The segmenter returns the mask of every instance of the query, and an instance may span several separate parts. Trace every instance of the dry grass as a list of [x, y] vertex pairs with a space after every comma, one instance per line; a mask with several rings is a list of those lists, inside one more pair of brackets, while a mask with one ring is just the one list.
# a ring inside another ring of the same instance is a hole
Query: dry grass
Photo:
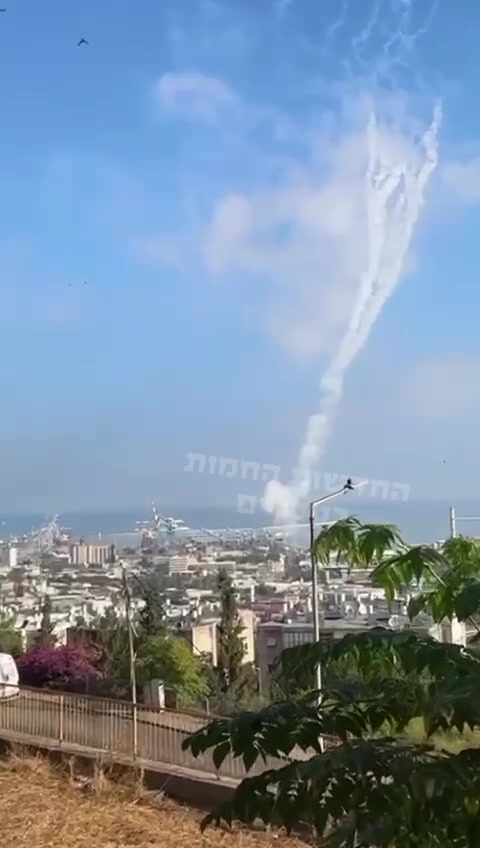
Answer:
[[0, 841], [2, 848], [108, 848], [128, 848], [135, 845], [144, 848], [235, 848], [300, 848], [300, 842], [285, 837], [242, 831], [233, 833], [211, 830], [202, 835], [199, 830], [200, 815], [166, 800], [157, 807], [143, 801], [133, 787], [113, 785], [104, 780], [97, 783], [97, 792], [82, 789], [43, 758], [12, 757], [0, 762]]

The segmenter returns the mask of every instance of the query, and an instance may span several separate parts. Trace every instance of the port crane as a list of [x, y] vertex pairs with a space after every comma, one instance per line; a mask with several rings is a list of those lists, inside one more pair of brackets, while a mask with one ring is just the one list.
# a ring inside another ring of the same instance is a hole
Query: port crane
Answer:
[[52, 517], [52, 519], [39, 529], [32, 532], [30, 539], [33, 548], [42, 553], [47, 553], [53, 550], [60, 539], [62, 535], [62, 529], [59, 523], [59, 515], [57, 514]]
[[137, 531], [141, 533], [141, 549], [143, 553], [150, 553], [154, 552], [157, 546], [157, 542], [158, 534], [165, 530], [168, 542], [171, 543], [177, 531], [181, 530], [185, 531], [189, 529], [183, 520], [172, 517], [165, 516], [159, 512], [154, 502], [152, 500], [152, 519], [136, 523]]
[[[259, 527], [223, 528], [189, 528], [182, 519], [166, 516], [159, 512], [153, 500], [151, 506], [152, 516], [149, 520], [136, 522], [136, 532], [141, 533], [141, 550], [143, 554], [153, 553], [156, 549], [159, 534], [164, 530], [169, 544], [173, 542], [174, 537], [178, 534], [186, 534], [193, 539], [202, 540], [210, 539], [219, 541], [227, 539], [231, 541], [237, 540], [241, 542], [252, 541], [262, 538], [271, 541], [280, 541], [285, 537], [308, 528], [308, 523], [296, 523], [281, 525], [267, 525]], [[335, 522], [322, 522], [322, 526], [327, 526]]]

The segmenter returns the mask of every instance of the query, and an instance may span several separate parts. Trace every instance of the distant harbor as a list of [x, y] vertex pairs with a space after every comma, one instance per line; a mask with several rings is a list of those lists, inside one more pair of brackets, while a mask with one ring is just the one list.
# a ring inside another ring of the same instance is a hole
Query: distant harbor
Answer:
[[[449, 501], [411, 501], [404, 503], [358, 501], [346, 503], [346, 508], [364, 521], [393, 523], [397, 525], [405, 539], [411, 543], [431, 542], [449, 536]], [[139, 535], [136, 529], [138, 523], [151, 517], [148, 506], [136, 509], [62, 512], [59, 504], [61, 526], [76, 538], [101, 539], [106, 542], [117, 540], [123, 547], [138, 542]], [[259, 511], [252, 515], [241, 514], [233, 507], [199, 507], [163, 506], [162, 511], [183, 521], [190, 528], [198, 529], [203, 528], [213, 531], [224, 528], [260, 527], [271, 524], [271, 516]], [[11, 514], [0, 514], [0, 537], [4, 539], [31, 533], [35, 529], [44, 525], [53, 516], [39, 513], [33, 514]], [[480, 515], [480, 499], [453, 500], [458, 516]], [[477, 525], [474, 521], [464, 525], [459, 524], [458, 532], [473, 535], [480, 535], [480, 520]]]

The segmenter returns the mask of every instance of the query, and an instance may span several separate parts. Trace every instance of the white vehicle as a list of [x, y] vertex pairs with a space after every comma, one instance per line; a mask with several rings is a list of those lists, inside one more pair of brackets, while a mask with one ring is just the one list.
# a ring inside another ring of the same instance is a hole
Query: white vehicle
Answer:
[[19, 673], [14, 659], [10, 654], [0, 653], [0, 699], [3, 699], [15, 696], [19, 694]]

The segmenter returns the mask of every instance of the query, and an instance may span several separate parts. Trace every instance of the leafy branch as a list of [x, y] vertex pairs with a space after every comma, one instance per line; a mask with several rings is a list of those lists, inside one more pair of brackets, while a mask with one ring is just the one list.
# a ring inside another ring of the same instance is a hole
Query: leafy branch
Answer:
[[[480, 843], [480, 749], [474, 747], [452, 754], [432, 744], [416, 744], [405, 741], [411, 719], [422, 719], [427, 741], [438, 741], [438, 734], [480, 729], [480, 657], [460, 645], [442, 643], [411, 631], [396, 632], [378, 628], [365, 633], [345, 636], [342, 640], [294, 647], [283, 652], [279, 664], [286, 679], [308, 679], [316, 665], [352, 660], [360, 677], [341, 679], [319, 692], [312, 692], [293, 702], [283, 702], [204, 727], [183, 743], [196, 757], [210, 749], [217, 768], [229, 754], [241, 759], [248, 772], [259, 759], [266, 765], [262, 775], [246, 777], [237, 788], [231, 801], [204, 818], [203, 826], [238, 820], [249, 824], [258, 819], [291, 831], [306, 825], [330, 848], [469, 848]], [[373, 578], [385, 588], [387, 597], [415, 595], [408, 605], [411, 618], [425, 610], [437, 623], [454, 617], [465, 621], [480, 610], [480, 547], [472, 540], [450, 540], [440, 551], [426, 546], [407, 547], [394, 527], [382, 525], [363, 525], [353, 516], [323, 530], [313, 549], [318, 563], [345, 559], [350, 566], [373, 567]], [[318, 740], [330, 734], [337, 743], [323, 754]], [[281, 768], [268, 768], [271, 757], [286, 762]]]
[[312, 672], [318, 663], [324, 664], [349, 657], [353, 659], [360, 673], [367, 676], [372, 667], [378, 662], [383, 670], [394, 669], [399, 675], [420, 674], [426, 671], [432, 679], [441, 679], [453, 672], [459, 677], [480, 672], [480, 657], [467, 649], [455, 644], [441, 643], [429, 636], [420, 636], [411, 631], [394, 631], [378, 627], [363, 633], [346, 635], [343, 639], [297, 646], [283, 650], [278, 661], [285, 676], [293, 676]]
[[[415, 584], [424, 589], [409, 601], [408, 616], [412, 619], [421, 612], [428, 612], [436, 623], [455, 617], [460, 621], [469, 623], [480, 633], [480, 628], [474, 617], [480, 609], [480, 555], [478, 541], [460, 538], [447, 541], [441, 551], [425, 546], [417, 546], [385, 560], [374, 569], [371, 579], [383, 587], [388, 599], [392, 600], [396, 594], [406, 587]], [[458, 560], [460, 556], [466, 556], [466, 561]]]
[[394, 525], [363, 524], [354, 516], [349, 516], [322, 530], [314, 543], [314, 555], [318, 563], [326, 565], [334, 559], [347, 561], [351, 567], [373, 568], [371, 577], [373, 582], [383, 588], [390, 604], [397, 596], [415, 590], [415, 595], [409, 603], [408, 613], [411, 620], [421, 612], [429, 613], [436, 623], [455, 617], [462, 622], [468, 621], [480, 635], [480, 626], [474, 617], [480, 610], [480, 544], [478, 540], [462, 537], [446, 540], [439, 550], [428, 545], [408, 546]]
[[425, 848], [451, 845], [466, 848], [478, 843], [480, 836], [479, 796], [480, 750], [465, 751], [455, 755], [425, 745], [399, 744], [394, 738], [386, 737], [372, 741], [355, 740], [324, 754], [318, 754], [306, 761], [296, 761], [278, 769], [268, 769], [260, 776], [245, 779], [237, 789], [231, 802], [221, 806], [202, 821], [202, 830], [211, 824], [231, 824], [236, 820], [252, 825], [257, 819], [285, 828], [289, 833], [306, 824], [331, 848], [369, 848], [373, 845], [380, 847], [411, 848], [416, 845]]
[[354, 516], [350, 516], [323, 528], [315, 541], [313, 550], [315, 559], [323, 565], [328, 565], [334, 557], [338, 562], [344, 558], [352, 567], [369, 567], [382, 560], [386, 553], [393, 550], [404, 550], [406, 547], [397, 528], [392, 525], [363, 524]]

